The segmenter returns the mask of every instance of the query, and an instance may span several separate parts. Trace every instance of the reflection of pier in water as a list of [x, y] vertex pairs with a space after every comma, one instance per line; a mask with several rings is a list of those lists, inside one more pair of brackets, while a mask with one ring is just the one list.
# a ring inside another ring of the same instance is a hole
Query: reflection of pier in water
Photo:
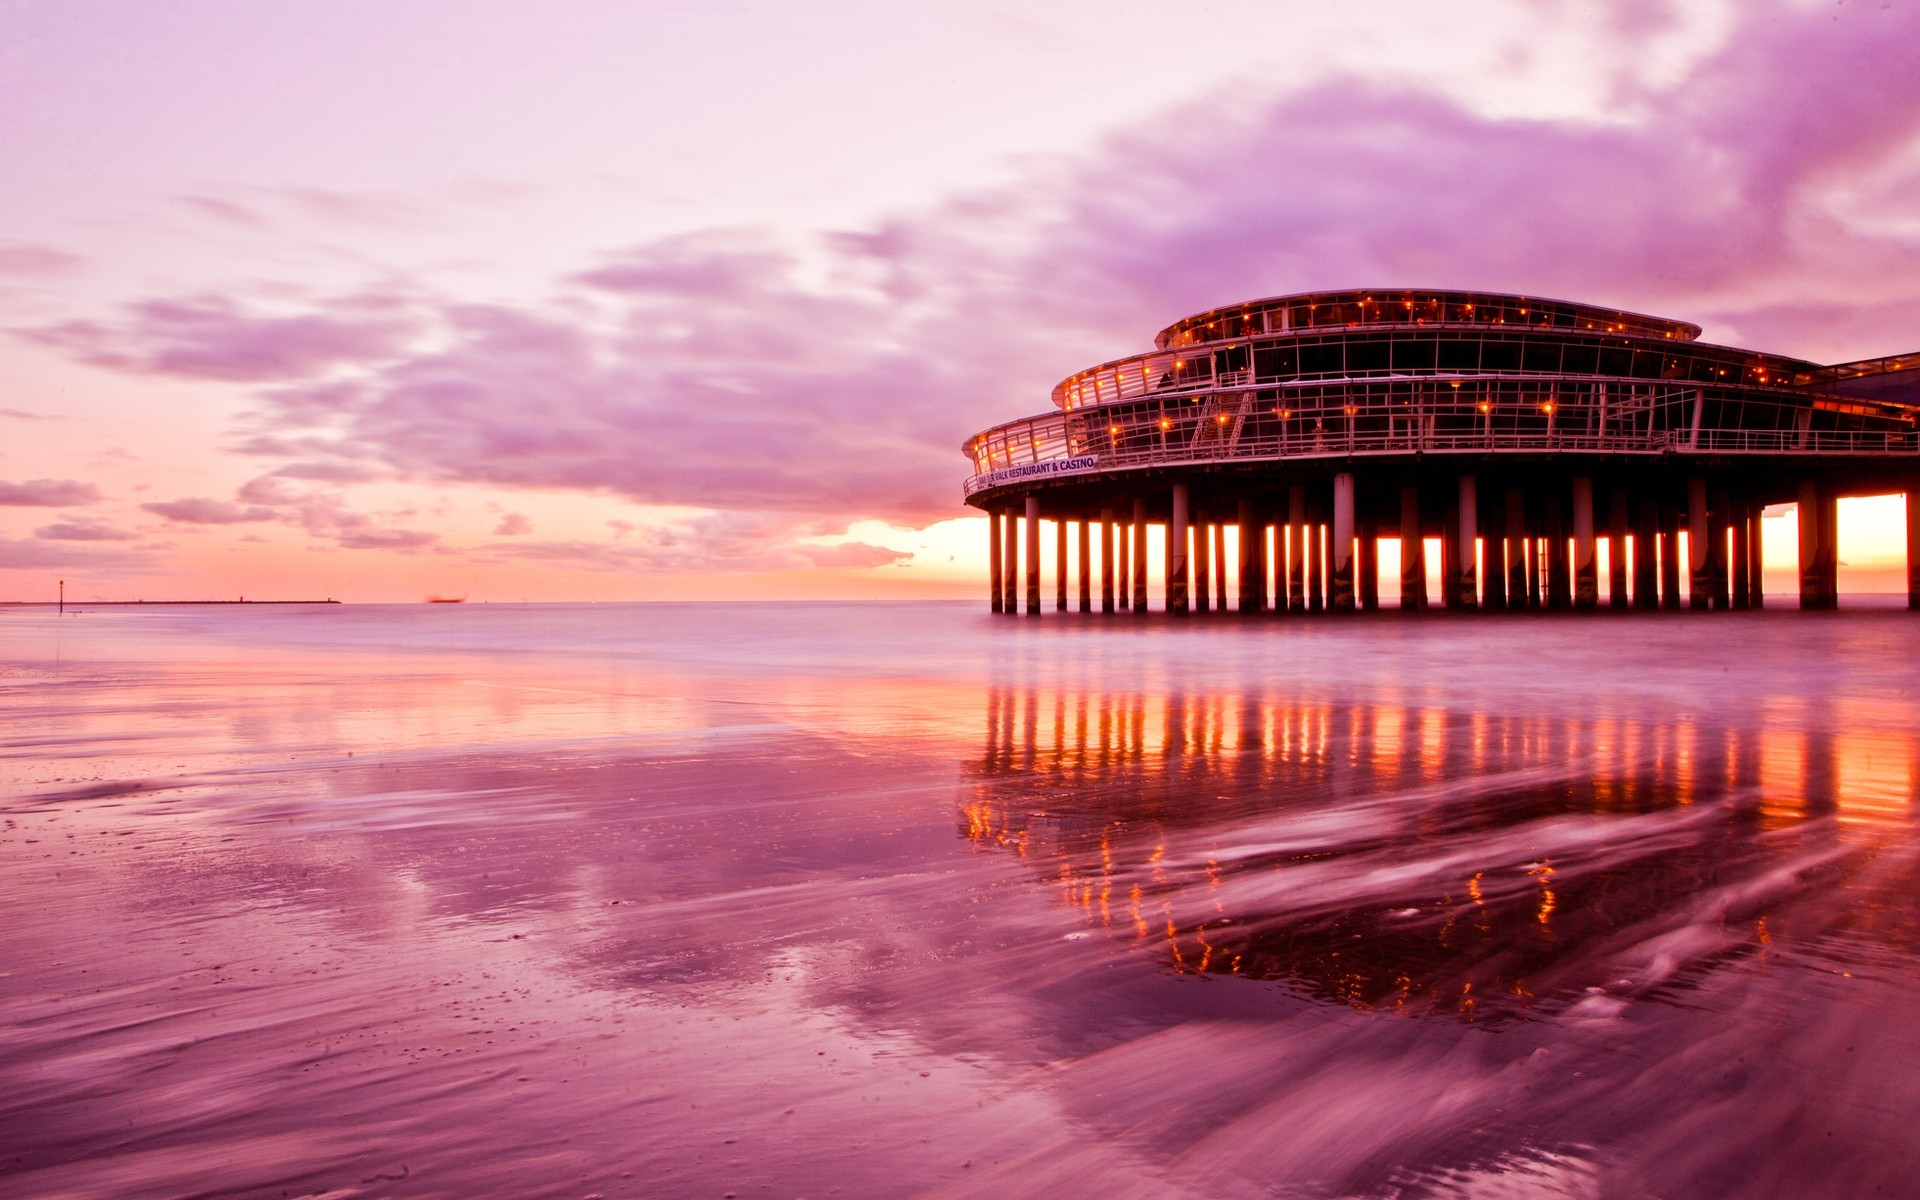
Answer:
[[1764, 700], [1747, 727], [1619, 715], [1470, 713], [1416, 702], [1352, 704], [1273, 694], [1115, 694], [1008, 688], [990, 694], [985, 741], [961, 815], [964, 837], [1025, 856], [1090, 925], [1159, 949], [1176, 971], [1282, 980], [1297, 990], [1360, 1007], [1490, 1018], [1676, 991], [1713, 964], [1774, 946], [1782, 931], [1827, 933], [1835, 922], [1896, 922], [1906, 943], [1918, 943], [1910, 899], [1860, 906], [1802, 903], [1807, 894], [1871, 886], [1859, 876], [1881, 846], [1909, 828], [1920, 770], [1920, 741], [1843, 703], [1810, 713], [1800, 701]]

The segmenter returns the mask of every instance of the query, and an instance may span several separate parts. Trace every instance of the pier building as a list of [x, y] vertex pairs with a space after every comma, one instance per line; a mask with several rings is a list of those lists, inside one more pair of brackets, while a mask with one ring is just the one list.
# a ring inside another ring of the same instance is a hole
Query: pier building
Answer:
[[[1148, 611], [1148, 527], [1163, 527], [1165, 611], [1347, 611], [1379, 607], [1379, 540], [1399, 539], [1402, 609], [1752, 608], [1762, 605], [1760, 515], [1766, 505], [1798, 504], [1800, 607], [1836, 605], [1837, 499], [1905, 493], [1910, 605], [1920, 604], [1920, 353], [1830, 365], [1701, 342], [1699, 325], [1581, 303], [1489, 292], [1375, 289], [1287, 295], [1209, 310], [1162, 329], [1151, 351], [1078, 371], [1052, 389], [1053, 412], [1000, 424], [967, 439], [966, 503], [988, 514], [993, 611]], [[1438, 543], [1440, 595], [1428, 595], [1428, 541]], [[1053, 596], [1042, 597], [1042, 554], [1054, 555]]]

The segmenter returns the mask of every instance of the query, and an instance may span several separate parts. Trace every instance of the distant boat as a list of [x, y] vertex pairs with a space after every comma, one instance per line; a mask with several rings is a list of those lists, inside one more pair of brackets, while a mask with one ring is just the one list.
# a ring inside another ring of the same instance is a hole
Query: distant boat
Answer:
[[436, 595], [429, 595], [426, 599], [427, 603], [446, 604], [463, 603], [468, 598], [464, 595], [456, 597], [448, 597]]

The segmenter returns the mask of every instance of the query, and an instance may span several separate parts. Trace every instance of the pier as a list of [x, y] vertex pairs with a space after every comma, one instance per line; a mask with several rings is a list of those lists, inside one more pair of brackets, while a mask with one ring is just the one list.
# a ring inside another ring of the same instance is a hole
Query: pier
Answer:
[[[1291, 295], [1200, 313], [1162, 330], [1152, 351], [1081, 371], [1053, 388], [1054, 412], [1001, 424], [967, 439], [966, 503], [989, 515], [990, 604], [995, 613], [1148, 612], [1148, 527], [1161, 529], [1163, 612], [1358, 612], [1379, 608], [1379, 540], [1400, 542], [1402, 610], [1750, 609], [1763, 606], [1761, 512], [1770, 505], [1797, 504], [1799, 607], [1823, 610], [1837, 606], [1837, 501], [1850, 496], [1906, 495], [1909, 607], [1920, 607], [1920, 353], [1829, 365], [1699, 342], [1698, 325], [1582, 304], [1485, 292], [1372, 290]], [[1053, 525], [1054, 594], [1042, 596], [1043, 526]], [[1439, 546], [1439, 594], [1428, 594], [1428, 543]]]

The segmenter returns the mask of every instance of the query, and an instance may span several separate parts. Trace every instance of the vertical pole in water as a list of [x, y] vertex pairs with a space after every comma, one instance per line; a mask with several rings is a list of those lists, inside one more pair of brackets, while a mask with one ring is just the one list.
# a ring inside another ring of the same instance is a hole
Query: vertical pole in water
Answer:
[[1763, 556], [1762, 535], [1763, 507], [1749, 500], [1747, 507], [1749, 518], [1746, 532], [1748, 548], [1748, 587], [1750, 606], [1754, 609], [1764, 608], [1764, 593], [1762, 581]]
[[1640, 503], [1639, 516], [1634, 533], [1633, 562], [1633, 602], [1635, 607], [1642, 610], [1651, 610], [1659, 608], [1658, 509], [1656, 501], [1644, 498]]
[[1354, 548], [1355, 501], [1354, 492], [1355, 479], [1351, 472], [1335, 474], [1333, 485], [1332, 544], [1331, 548], [1332, 608], [1334, 612], [1352, 612], [1355, 608]]
[[1377, 612], [1379, 606], [1378, 529], [1370, 522], [1358, 531], [1356, 554], [1356, 564], [1358, 576], [1357, 588], [1359, 605], [1362, 611]]
[[1837, 558], [1836, 554], [1837, 508], [1835, 498], [1817, 484], [1809, 482], [1799, 485], [1802, 609], [1829, 609], [1837, 607]]
[[997, 614], [1003, 611], [1003, 572], [1001, 526], [1001, 515], [990, 510], [988, 514], [991, 612]]
[[1744, 497], [1731, 502], [1730, 523], [1732, 529], [1731, 596], [1731, 607], [1737, 611], [1752, 608], [1752, 598], [1750, 589], [1751, 575], [1749, 556], [1750, 539], [1747, 525], [1756, 518], [1751, 503]]
[[1255, 554], [1256, 540], [1261, 534], [1254, 518], [1252, 500], [1241, 498], [1238, 503], [1238, 612], [1245, 614], [1257, 611], [1257, 559]]
[[1712, 589], [1709, 567], [1711, 535], [1708, 526], [1708, 505], [1706, 481], [1694, 477], [1688, 481], [1689, 585], [1689, 609], [1706, 610], [1709, 606]]
[[1710, 587], [1710, 598], [1714, 607], [1724, 612], [1732, 605], [1729, 587], [1729, 539], [1731, 499], [1728, 491], [1722, 489], [1711, 492], [1708, 516], [1709, 545], [1708, 568]]
[[1307, 611], [1318, 613], [1324, 611], [1326, 594], [1326, 565], [1324, 538], [1324, 524], [1319, 506], [1309, 504], [1305, 542], [1307, 578]]
[[1661, 569], [1661, 601], [1663, 609], [1676, 611], [1681, 608], [1680, 584], [1681, 574], [1679, 551], [1680, 512], [1671, 502], [1663, 502], [1660, 509]]
[[1018, 615], [1020, 602], [1021, 520], [1022, 509], [1017, 506], [1005, 510], [1002, 515], [1003, 523], [1002, 547], [1003, 551], [1003, 612], [1009, 615]]
[[1056, 538], [1056, 611], [1067, 612], [1068, 604], [1069, 577], [1068, 522], [1063, 519], [1055, 520]]
[[1118, 524], [1116, 530], [1117, 554], [1117, 604], [1120, 611], [1127, 611], [1132, 607], [1131, 592], [1131, 552], [1132, 536], [1130, 523], [1123, 518]]
[[1090, 522], [1084, 518], [1078, 523], [1078, 557], [1079, 567], [1078, 610], [1082, 613], [1089, 613], [1092, 607], [1091, 598], [1091, 560], [1090, 555], [1091, 545]]
[[1040, 532], [1039, 501], [1036, 495], [1028, 495], [1025, 502], [1026, 528], [1025, 546], [1026, 562], [1026, 610], [1028, 616], [1040, 616]]
[[1594, 523], [1592, 479], [1586, 477], [1575, 477], [1572, 482], [1574, 558], [1574, 607], [1587, 611], [1598, 606], [1598, 592], [1596, 545]]
[[1609, 512], [1609, 608], [1614, 609], [1625, 609], [1629, 604], [1628, 585], [1627, 544], [1629, 530], [1628, 497], [1624, 488], [1613, 488], [1610, 493]]
[[1463, 610], [1477, 608], [1479, 601], [1479, 574], [1477, 560], [1478, 533], [1477, 522], [1478, 515], [1477, 484], [1475, 476], [1463, 475], [1459, 480], [1458, 518], [1457, 531], [1458, 541], [1455, 558], [1457, 577], [1452, 583], [1457, 607]]
[[1525, 610], [1529, 605], [1528, 564], [1530, 553], [1526, 535], [1525, 493], [1520, 487], [1508, 487], [1505, 494], [1506, 522], [1505, 534], [1507, 575], [1506, 606], [1511, 611]]
[[1132, 560], [1133, 582], [1133, 609], [1137, 615], [1145, 615], [1148, 611], [1148, 596], [1147, 521], [1146, 502], [1144, 498], [1136, 498], [1133, 502], [1133, 545]]
[[[1304, 612], [1306, 608], [1306, 531], [1307, 519], [1306, 490], [1304, 485], [1293, 485], [1289, 490], [1289, 500], [1287, 546], [1285, 558], [1287, 572], [1285, 609], [1297, 613]], [[1281, 609], [1280, 589], [1276, 586], [1275, 609]]]
[[1190, 501], [1189, 486], [1183, 483], [1174, 485], [1172, 491], [1172, 510], [1169, 524], [1166, 548], [1165, 607], [1167, 612], [1177, 615], [1187, 615], [1189, 610], [1188, 600], [1189, 506]]
[[1225, 522], [1216, 520], [1212, 525], [1213, 551], [1215, 594], [1217, 598], [1217, 610], [1224, 612], [1227, 608], [1227, 564], [1225, 544]]
[[1116, 531], [1113, 509], [1103, 507], [1100, 512], [1101, 540], [1101, 611], [1109, 615], [1115, 611]]
[[1193, 542], [1194, 559], [1193, 566], [1193, 593], [1194, 611], [1202, 613], [1210, 611], [1212, 595], [1211, 588], [1212, 559], [1210, 525], [1204, 518], [1195, 522]]
[[1907, 566], [1909, 593], [1909, 610], [1920, 611], [1920, 491], [1909, 490], [1905, 495]]
[[58, 615], [64, 615], [64, 579], [58, 581]]
[[1420, 520], [1419, 493], [1417, 487], [1402, 487], [1401, 492], [1401, 519], [1400, 523], [1402, 567], [1400, 608], [1405, 612], [1426, 608], [1426, 574], [1422, 528]]

